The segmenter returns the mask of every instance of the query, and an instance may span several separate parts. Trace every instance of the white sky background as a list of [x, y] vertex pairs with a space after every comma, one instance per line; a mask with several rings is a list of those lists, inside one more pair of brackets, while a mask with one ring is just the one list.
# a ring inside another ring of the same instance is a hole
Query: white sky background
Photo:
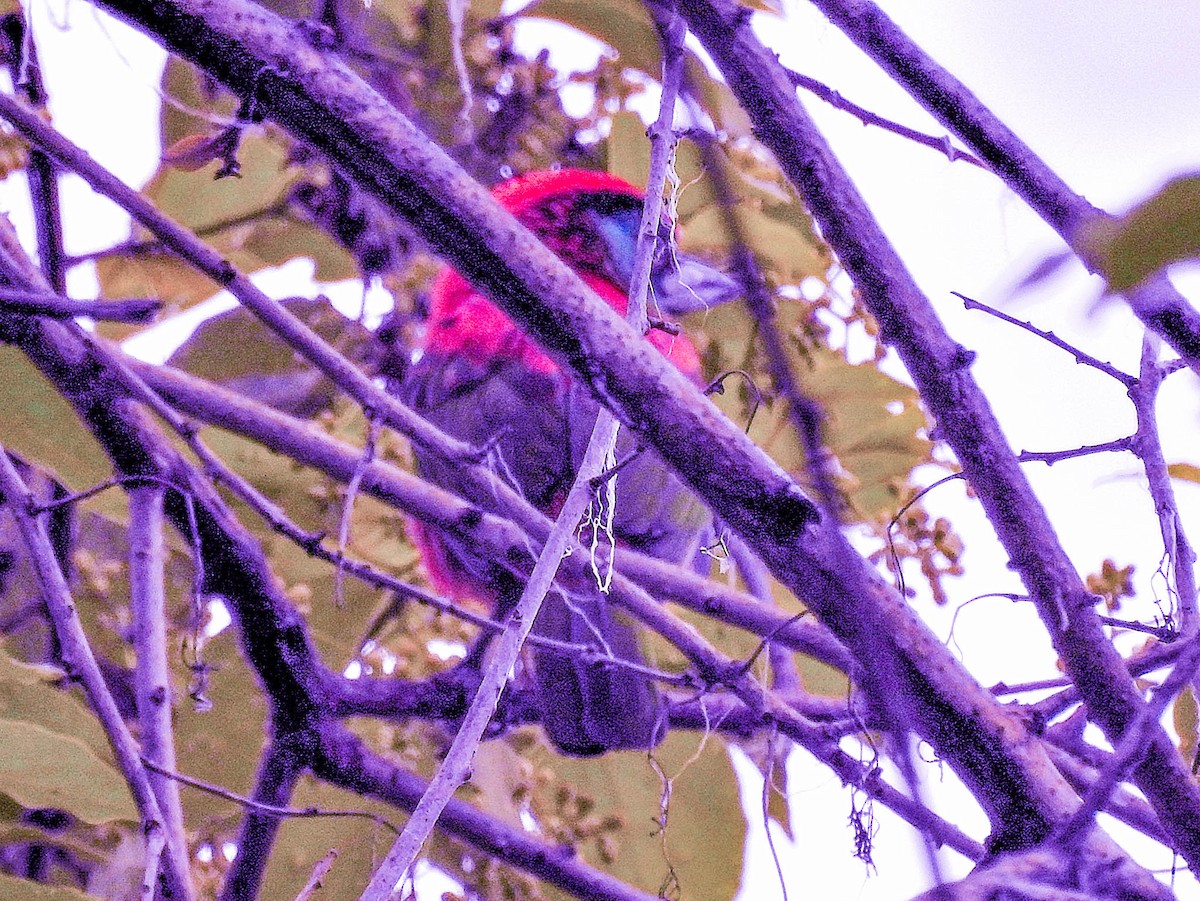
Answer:
[[[982, 313], [966, 313], [949, 291], [960, 291], [1055, 332], [1096, 356], [1136, 373], [1141, 330], [1120, 303], [1097, 304], [1101, 286], [1073, 265], [1036, 289], [1015, 293], [1016, 283], [1047, 255], [1062, 249], [1058, 238], [990, 174], [946, 159], [805, 97], [810, 109], [955, 338], [980, 354], [973, 368], [1016, 449], [1056, 450], [1118, 438], [1133, 431], [1133, 414], [1119, 387], [1063, 352]], [[1134, 4], [1123, 0], [882, 0], [881, 4], [932, 56], [958, 76], [1078, 191], [1103, 208], [1120, 212], [1177, 172], [1200, 169], [1200, 21], [1194, 3], [1173, 0]], [[92, 7], [76, 0], [34, 0], [33, 15], [56, 126], [129, 183], [141, 184], [157, 166], [156, 123], [162, 52], [118, 23], [98, 31]], [[1141, 474], [1129, 456], [1107, 456], [1026, 467], [1080, 573], [1095, 572], [1106, 557], [1135, 566], [1138, 597], [1122, 614], [1150, 619], [1164, 583], [1152, 578], [1163, 548]], [[847, 795], [831, 775], [797, 756], [790, 773], [796, 842], [781, 841], [790, 898], [894, 899], [913, 895], [927, 880], [921, 851], [881, 807], [874, 877], [852, 858]], [[789, 0], [787, 22], [761, 18], [762, 32], [789, 66], [823, 81], [871, 110], [938, 135], [942, 130], [812, 8]], [[963, 658], [984, 683], [1052, 677], [1054, 658], [1031, 608], [986, 598], [963, 610], [953, 635]], [[938, 611], [923, 597], [916, 602], [938, 633], [947, 637], [952, 613], [977, 594], [1021, 590], [978, 507], [953, 485], [938, 489], [927, 502], [933, 512], [949, 515], [967, 541], [966, 577], [949, 583], [951, 605]], [[68, 251], [79, 252], [109, 245], [127, 234], [126, 217], [71, 177], [64, 179]], [[1198, 383], [1186, 371], [1168, 379], [1160, 409], [1168, 460], [1200, 463]], [[743, 899], [770, 899], [781, 894], [759, 830], [753, 835]], [[586, 54], [559, 31], [537, 27], [523, 35], [528, 47], [552, 46], [559, 65], [578, 64]], [[0, 186], [0, 200], [25, 236], [31, 235], [21, 178]], [[265, 289], [296, 294], [308, 270], [300, 263], [261, 278]], [[1200, 539], [1200, 488], [1176, 485], [1194, 540]], [[77, 297], [95, 292], [91, 273], [77, 269], [70, 282]], [[981, 838], [982, 821], [966, 811], [944, 811]], [[1181, 898], [1200, 898], [1195, 882], [1184, 874], [1175, 883]], [[1195, 297], [1200, 278], [1181, 271], [1176, 282]], [[1155, 869], [1171, 866], [1167, 854], [1144, 859]], [[358, 298], [359, 286], [344, 287], [346, 300]]]

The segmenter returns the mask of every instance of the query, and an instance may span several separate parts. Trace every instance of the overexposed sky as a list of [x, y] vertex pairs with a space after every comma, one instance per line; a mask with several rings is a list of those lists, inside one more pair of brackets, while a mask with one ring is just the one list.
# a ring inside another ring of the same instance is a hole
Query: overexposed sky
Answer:
[[[1132, 431], [1133, 415], [1119, 388], [1057, 349], [980, 313], [966, 313], [949, 291], [961, 291], [1051, 330], [1105, 360], [1136, 372], [1141, 330], [1119, 302], [1100, 303], [1100, 284], [1072, 265], [1034, 289], [1017, 291], [1018, 283], [1040, 260], [1062, 248], [1058, 239], [991, 175], [890, 135], [808, 97], [804, 100], [955, 338], [980, 354], [974, 368], [1016, 450], [1054, 450], [1117, 438]], [[880, 5], [1025, 139], [1071, 186], [1097, 204], [1117, 213], [1180, 171], [1200, 170], [1200, 18], [1193, 3], [1174, 0], [1135, 4], [1124, 0], [882, 0]], [[56, 126], [129, 183], [142, 183], [157, 166], [157, 145], [148, 137], [157, 117], [161, 50], [78, 0], [33, 0], [31, 6]], [[1100, 457], [1027, 468], [1080, 572], [1096, 571], [1106, 557], [1135, 566], [1139, 597], [1125, 615], [1150, 617], [1164, 586], [1151, 578], [1161, 556], [1161, 539], [1138, 469], [1130, 457]], [[852, 859], [847, 796], [831, 775], [796, 756], [792, 781], [796, 842], [780, 837], [791, 898], [901, 899], [920, 890], [926, 878], [920, 852], [882, 809], [874, 876]], [[825, 82], [848, 98], [883, 115], [939, 135], [943, 130], [808, 4], [787, 0], [787, 20], [760, 18], [761, 33], [790, 67]], [[1004, 600], [979, 600], [963, 610], [955, 627], [956, 646], [983, 683], [1052, 676], [1054, 659], [1031, 610]], [[950, 516], [967, 540], [967, 576], [950, 584], [950, 608], [936, 610], [923, 598], [916, 602], [940, 635], [947, 636], [953, 611], [981, 593], [1020, 590], [986, 522], [958, 485], [932, 494], [928, 507]], [[70, 177], [64, 179], [68, 249], [77, 252], [105, 246], [125, 235], [125, 216]], [[1161, 406], [1167, 459], [1200, 463], [1198, 383], [1183, 372], [1168, 380]], [[754, 832], [744, 899], [778, 898], [778, 879], [765, 857], [761, 828]], [[550, 45], [559, 65], [587, 65], [585, 45], [539, 25], [522, 34], [528, 48]], [[0, 186], [0, 199], [25, 235], [30, 234], [20, 177]], [[1186, 523], [1200, 533], [1200, 487], [1177, 485]], [[270, 289], [292, 293], [305, 265], [264, 276]], [[79, 297], [95, 290], [89, 272], [77, 271], [70, 284]], [[1185, 874], [1176, 881], [1180, 897], [1200, 898], [1195, 882]], [[1182, 269], [1176, 282], [1195, 296], [1200, 279]], [[753, 805], [752, 768], [740, 766]], [[1146, 863], [1164, 869], [1171, 860], [1161, 853]]]

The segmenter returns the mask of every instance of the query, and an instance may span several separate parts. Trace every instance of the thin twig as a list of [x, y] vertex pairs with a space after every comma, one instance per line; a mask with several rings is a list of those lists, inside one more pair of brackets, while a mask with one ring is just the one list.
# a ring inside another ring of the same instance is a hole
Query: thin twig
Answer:
[[401, 830], [383, 815], [364, 810], [319, 808], [314, 806], [302, 808], [279, 806], [264, 803], [203, 780], [183, 774], [155, 763], [144, 756], [142, 760], [147, 769], [170, 780], [220, 798], [234, 802], [248, 809], [280, 818], [355, 818], [368, 819], [399, 836]]
[[[45, 277], [52, 291], [61, 294], [65, 289], [65, 255], [63, 243], [63, 228], [57, 166], [45, 152], [35, 147], [31, 149], [27, 170], [30, 197], [34, 214], [38, 259]], [[10, 76], [14, 87], [21, 91], [30, 104], [46, 113], [48, 99], [43, 83], [33, 35], [24, 16], [19, 12], [6, 17], [15, 40], [7, 59]]]
[[1073, 356], [1078, 363], [1091, 367], [1122, 383], [1127, 389], [1133, 387], [1137, 379], [1096, 358], [1077, 348], [1057, 336], [1052, 332], [1040, 329], [1030, 323], [1015, 318], [980, 301], [972, 299], [957, 291], [950, 292], [962, 300], [966, 310], [981, 310], [1001, 320], [1025, 330], [1060, 348]]
[[1173, 564], [1175, 588], [1183, 637], [1194, 638], [1200, 630], [1200, 618], [1197, 614], [1197, 585], [1195, 575], [1196, 553], [1187, 535], [1175, 496], [1173, 483], [1162, 450], [1156, 414], [1156, 402], [1164, 371], [1157, 361], [1158, 343], [1147, 338], [1144, 348], [1141, 378], [1129, 394], [1137, 416], [1138, 426], [1132, 441], [1132, 449], [1142, 462], [1162, 536], [1165, 558]]
[[835, 108], [849, 113], [862, 121], [864, 125], [872, 125], [943, 153], [950, 162], [963, 161], [988, 171], [990, 167], [976, 156], [954, 145], [949, 135], [935, 136], [926, 134], [881, 116], [844, 98], [840, 93], [815, 79], [793, 70], [787, 69], [788, 74], [795, 85], [819, 98]]
[[335, 604], [340, 609], [344, 607], [343, 592], [344, 568], [342, 562], [349, 543], [354, 504], [366, 469], [375, 459], [376, 447], [380, 429], [375, 419], [368, 417], [367, 432], [362, 455], [347, 485], [339, 524], [337, 552], [338, 561], [335, 572]]
[[[417, 855], [454, 792], [470, 776], [470, 763], [496, 709], [501, 694], [563, 558], [593, 496], [592, 480], [606, 470], [618, 437], [619, 423], [607, 409], [600, 408], [573, 484], [518, 601], [482, 675], [481, 684], [446, 755], [401, 834], [362, 895], [362, 901], [386, 901], [416, 861]], [[632, 272], [626, 319], [636, 330], [646, 331], [646, 300], [658, 231], [662, 195], [670, 156], [673, 115], [683, 65], [681, 20], [675, 15], [670, 30], [675, 41], [664, 53], [664, 73], [659, 119], [652, 128], [651, 165]]]
[[145, 323], [151, 321], [162, 306], [161, 302], [153, 299], [89, 300], [77, 300], [65, 298], [54, 294], [25, 291], [3, 286], [0, 290], [0, 311], [49, 316], [53, 318], [66, 319], [77, 317], [87, 317], [97, 321], [106, 321], [130, 323]]
[[[1056, 827], [1049, 841], [1070, 848], [1078, 837], [1089, 828], [1096, 813], [1104, 808], [1112, 792], [1130, 770], [1136, 766], [1148, 751], [1150, 733], [1159, 728], [1159, 719], [1166, 707], [1184, 687], [1191, 683], [1200, 667], [1200, 641], [1192, 640], [1186, 644], [1169, 673], [1126, 726], [1110, 760], [1102, 768], [1096, 780], [1083, 797], [1083, 802], [1070, 819]], [[1157, 362], [1158, 341], [1147, 334], [1143, 347], [1141, 373], [1137, 389], [1132, 393], [1139, 413], [1139, 438], [1148, 474], [1161, 457], [1160, 449], [1156, 459], [1156, 427], [1153, 416], [1153, 403], [1161, 377]], [[1176, 520], [1164, 521], [1164, 537], [1168, 552], [1180, 557], [1176, 572], [1176, 584], [1182, 595], [1185, 587], [1191, 597], [1180, 601], [1189, 604], [1189, 618], [1195, 620], [1195, 583], [1192, 571], [1195, 557]], [[1169, 506], [1160, 513], [1166, 517], [1174, 508]], [[1167, 504], [1174, 497], [1161, 499]]]
[[1016, 456], [1020, 463], [1041, 462], [1050, 465], [1064, 460], [1071, 459], [1103, 453], [1129, 451], [1134, 450], [1135, 435], [1107, 442], [1057, 451], [1038, 452], [1028, 451], [1022, 451]]
[[[778, 606], [771, 589], [769, 571], [737, 535], [729, 535], [726, 539], [730, 552], [738, 571], [751, 594], [766, 606]], [[782, 644], [772, 641], [767, 642], [773, 690], [788, 692], [801, 687], [799, 672], [791, 652]]]
[[[1049, 224], [1089, 267], [1096, 266], [1095, 251], [1084, 237], [1090, 232], [1084, 224], [1102, 224], [1109, 216], [1089, 203], [1086, 198], [1075, 191], [973, 93], [902, 31], [876, 4], [857, 0], [812, 0], [821, 11], [919, 103], [991, 167], [1007, 186]], [[1125, 295], [1132, 310], [1147, 327], [1161, 336], [1195, 371], [1200, 372], [1200, 311], [1174, 287], [1163, 272]]]

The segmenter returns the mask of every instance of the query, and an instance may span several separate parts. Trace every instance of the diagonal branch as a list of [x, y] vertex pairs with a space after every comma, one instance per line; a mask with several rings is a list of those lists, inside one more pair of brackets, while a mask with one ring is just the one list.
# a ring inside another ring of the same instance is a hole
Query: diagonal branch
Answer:
[[[0, 313], [0, 340], [19, 347], [74, 408], [121, 472], [174, 486], [167, 494], [166, 508], [177, 529], [195, 541], [205, 572], [204, 591], [225, 597], [237, 626], [243, 652], [258, 676], [270, 704], [272, 729], [279, 740], [299, 741], [306, 750], [300, 761], [306, 767], [336, 704], [337, 679], [319, 660], [302, 616], [287, 600], [256, 539], [236, 519], [205, 476], [182, 456], [130, 394], [119, 356], [73, 324]], [[449, 832], [518, 867], [524, 864], [508, 855], [517, 833], [476, 811], [473, 817], [441, 824]], [[46, 290], [46, 285], [27, 259], [15, 259], [7, 241], [0, 240], [0, 270], [11, 282], [29, 290]], [[242, 836], [264, 845], [257, 856], [265, 859], [274, 831], [270, 816], [245, 823]], [[571, 881], [535, 868], [535, 875], [569, 891]], [[545, 858], [552, 850], [537, 840], [527, 840], [538, 851], [528, 859]], [[259, 880], [248, 861], [238, 886]], [[578, 863], [571, 872], [587, 876], [596, 872]], [[225, 898], [252, 898], [237, 887]], [[620, 893], [593, 893], [592, 898], [624, 898]]]
[[[229, 390], [178, 371], [126, 359], [131, 369], [177, 408], [201, 420], [255, 440], [342, 483], [348, 482], [362, 457], [359, 451], [309, 424]], [[656, 597], [669, 598], [683, 606], [761, 636], [772, 635], [772, 641], [811, 656], [845, 672], [852, 666], [845, 649], [824, 629], [809, 619], [792, 621], [780, 611], [728, 586], [627, 548], [617, 548], [614, 590], [622, 592], [630, 579]], [[539, 543], [548, 534], [549, 520], [535, 532], [524, 532], [511, 521], [482, 511], [465, 501], [385, 461], [376, 459], [363, 472], [362, 491], [437, 528], [455, 533], [500, 561], [527, 556], [530, 538]], [[413, 598], [494, 631], [500, 625], [464, 611], [446, 607], [447, 603], [414, 588], [409, 592]], [[568, 557], [567, 566], [578, 565], [589, 556], [581, 551]], [[407, 591], [407, 587], [394, 582], [387, 587]], [[531, 641], [547, 641], [534, 635]]]
[[[960, 82], [920, 48], [873, 3], [862, 0], [812, 0], [815, 5], [932, 114], [988, 164], [1062, 238], [1090, 269], [1097, 263], [1080, 237], [1084, 227], [1109, 217], [1075, 192], [1029, 147]], [[1125, 295], [1133, 311], [1146, 326], [1160, 335], [1186, 362], [1191, 369], [1200, 374], [1200, 313], [1175, 289], [1163, 273]]]

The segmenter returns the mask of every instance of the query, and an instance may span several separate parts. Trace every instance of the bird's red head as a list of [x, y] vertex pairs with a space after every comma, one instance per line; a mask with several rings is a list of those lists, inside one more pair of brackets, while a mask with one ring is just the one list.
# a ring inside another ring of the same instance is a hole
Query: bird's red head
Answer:
[[[620, 284], [620, 274], [630, 268], [644, 194], [639, 188], [615, 176], [590, 170], [565, 169], [530, 173], [510, 179], [493, 189], [493, 197], [576, 271], [595, 292], [623, 316], [627, 307], [627, 286]], [[552, 372], [558, 367], [504, 314], [456, 272], [447, 268], [438, 276], [432, 288], [426, 348], [462, 355], [481, 362], [500, 356], [515, 357], [535, 371]], [[686, 339], [652, 329], [647, 339], [682, 371], [697, 378], [701, 369], [695, 347]]]

